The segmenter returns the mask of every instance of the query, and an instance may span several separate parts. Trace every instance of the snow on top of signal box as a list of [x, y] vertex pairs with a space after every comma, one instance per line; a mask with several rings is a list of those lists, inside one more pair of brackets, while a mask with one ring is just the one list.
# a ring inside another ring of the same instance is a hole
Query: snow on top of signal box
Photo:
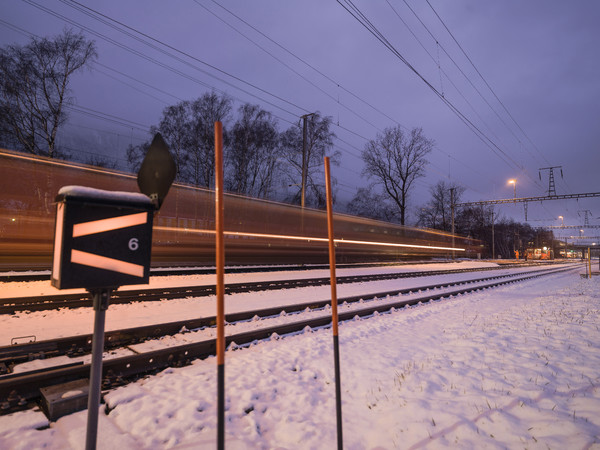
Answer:
[[139, 203], [145, 203], [150, 204], [151, 202], [150, 198], [144, 194], [134, 192], [114, 191], [110, 191], [93, 188], [82, 186], [65, 186], [60, 189], [58, 193], [59, 196], [83, 198], [90, 198], [107, 201], [108, 200], [116, 202]]

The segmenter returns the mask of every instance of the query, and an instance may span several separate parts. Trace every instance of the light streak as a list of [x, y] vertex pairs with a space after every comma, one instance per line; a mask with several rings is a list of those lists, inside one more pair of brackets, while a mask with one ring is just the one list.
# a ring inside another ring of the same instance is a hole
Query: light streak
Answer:
[[124, 228], [140, 225], [147, 223], [149, 213], [145, 212], [128, 215], [80, 223], [73, 226], [73, 238]]
[[73, 249], [71, 252], [71, 262], [92, 267], [126, 274], [139, 277], [144, 277], [144, 266], [98, 255]]
[[[350, 244], [393, 247], [402, 248], [412, 248], [436, 250], [461, 251], [467, 251], [463, 248], [459, 248], [410, 244], [370, 241], [342, 239], [334, 239], [335, 244]], [[223, 235], [234, 237], [249, 237], [264, 238], [312, 242], [328, 242], [327, 238], [288, 235], [261, 233], [239, 232], [225, 231]], [[184, 231], [199, 234], [215, 234], [215, 230], [201, 229], [194, 229], [186, 228]], [[175, 227], [155, 226], [153, 229], [165, 231], [182, 231], [182, 229]]]
[[48, 157], [21, 155], [17, 155], [0, 151], [3, 156], [19, 159], [47, 164], [72, 169], [78, 169], [86, 171], [104, 174], [121, 176], [127, 178], [136, 179], [136, 175], [129, 174], [122, 172], [96, 168], [83, 165], [73, 162], [63, 162], [56, 160], [43, 159]]
[[56, 223], [55, 230], [55, 247], [53, 257], [53, 262], [52, 277], [57, 280], [60, 275], [59, 272], [61, 264], [60, 263], [62, 248], [64, 213], [64, 203], [59, 203], [57, 209]]

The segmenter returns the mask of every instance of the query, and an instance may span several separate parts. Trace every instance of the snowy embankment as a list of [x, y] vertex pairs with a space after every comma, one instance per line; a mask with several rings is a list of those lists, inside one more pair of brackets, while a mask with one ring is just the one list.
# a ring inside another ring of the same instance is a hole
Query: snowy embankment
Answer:
[[[600, 279], [581, 279], [575, 270], [479, 293], [467, 295], [341, 324], [340, 331], [344, 435], [345, 448], [566, 448], [589, 448], [600, 444]], [[335, 448], [336, 434], [331, 329], [321, 329], [226, 352], [227, 426], [227, 448]], [[173, 369], [107, 393], [100, 420], [99, 448], [215, 448], [216, 431], [216, 365], [214, 357], [183, 368]], [[0, 448], [83, 448], [86, 411], [62, 418], [48, 428], [36, 430], [49, 424], [41, 413], [31, 411], [0, 417]]]

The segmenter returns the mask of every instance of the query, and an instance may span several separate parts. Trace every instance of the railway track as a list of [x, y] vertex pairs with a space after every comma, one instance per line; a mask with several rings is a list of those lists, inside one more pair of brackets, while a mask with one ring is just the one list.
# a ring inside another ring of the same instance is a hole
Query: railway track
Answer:
[[[341, 305], [355, 303], [365, 300], [372, 300], [426, 290], [446, 288], [456, 285], [468, 283], [472, 286], [405, 299], [372, 302], [367, 306], [339, 313], [339, 320], [344, 321], [389, 311], [393, 309], [490, 288], [574, 269], [578, 266], [558, 268], [454, 282], [338, 299]], [[207, 340], [103, 361], [103, 389], [109, 388], [171, 366], [182, 366], [197, 358], [204, 358], [214, 354], [216, 345], [214, 338]], [[52, 367], [24, 373], [12, 373], [0, 376], [0, 414], [4, 414], [33, 405], [39, 400], [41, 388], [88, 377], [90, 368], [88, 364], [77, 362], [66, 366]], [[74, 355], [86, 353], [91, 345], [91, 335], [0, 348], [0, 360], [6, 369], [35, 353], [46, 356], [58, 354], [67, 354], [74, 351]], [[113, 331], [106, 334], [106, 349], [139, 342], [150, 335], [163, 336], [186, 330], [213, 326], [216, 318], [210, 317], [194, 321], [176, 322], [135, 329]], [[241, 346], [275, 335], [283, 335], [301, 331], [308, 327], [312, 328], [327, 327], [332, 322], [329, 314], [319, 317], [233, 334], [226, 337], [226, 345], [234, 344]], [[324, 301], [227, 315], [226, 319], [228, 323], [307, 310], [323, 310], [330, 302]]]
[[[20, 311], [40, 311], [64, 308], [90, 307], [92, 302], [88, 293], [79, 293], [77, 294], [64, 294], [24, 297], [0, 299], [0, 314], [13, 314]], [[202, 286], [188, 286], [184, 287], [115, 291], [111, 294], [111, 304], [122, 304], [145, 301], [156, 301], [186, 297], [198, 297], [215, 295], [216, 291], [215, 285], [206, 285]], [[326, 285], [330, 282], [329, 276], [320, 278], [307, 278], [291, 280], [233, 283], [226, 285], [225, 292], [226, 294], [295, 288]], [[503, 266], [473, 269], [461, 269], [397, 273], [362, 275], [346, 276], [337, 278], [337, 284], [365, 282], [463, 273], [478, 271], [488, 271], [499, 270], [514, 267], [512, 264]]]
[[[255, 265], [233, 266], [225, 267], [225, 273], [229, 274], [240, 273], [277, 272], [288, 271], [301, 271], [321, 269], [329, 269], [329, 264], [281, 264], [279, 265]], [[20, 282], [49, 281], [51, 277], [51, 271], [49, 267], [44, 267], [39, 269], [33, 268], [29, 268], [28, 270], [18, 269], [0, 265], [0, 283], [5, 282]], [[190, 275], [211, 275], [215, 274], [215, 268], [211, 267], [182, 265], [178, 267], [175, 263], [172, 267], [151, 267], [150, 272], [151, 277]], [[368, 263], [342, 263], [335, 265], [339, 269], [346, 268], [379, 267], [420, 264], [435, 264], [441, 262], [433, 260], [422, 261], [416, 260], [409, 260], [405, 261], [384, 261]], [[517, 265], [512, 263], [503, 263], [504, 267], [511, 267]], [[528, 264], [536, 264], [532, 262]]]

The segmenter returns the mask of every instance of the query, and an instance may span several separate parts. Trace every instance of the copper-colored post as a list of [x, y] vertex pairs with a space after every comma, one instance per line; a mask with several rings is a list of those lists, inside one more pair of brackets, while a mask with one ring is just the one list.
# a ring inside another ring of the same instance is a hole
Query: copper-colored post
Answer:
[[331, 298], [332, 302], [331, 306], [332, 310], [333, 328], [333, 332], [334, 336], [338, 336], [338, 321], [337, 300], [336, 277], [336, 264], [334, 238], [333, 223], [332, 202], [329, 157], [325, 157], [326, 196], [327, 206], [327, 219], [329, 243], [329, 255], [331, 287]]
[[222, 122], [215, 122], [215, 205], [216, 241], [216, 274], [217, 278], [216, 283], [217, 305], [217, 343], [216, 347], [217, 353], [217, 401], [217, 449], [224, 449], [225, 443], [225, 379], [224, 372], [225, 350], [224, 315], [224, 265], [225, 261], [224, 238], [224, 219], [223, 196], [223, 147], [222, 126]]
[[337, 430], [337, 445], [339, 450], [343, 449], [342, 420], [341, 385], [340, 357], [339, 352], [338, 319], [337, 300], [336, 277], [336, 264], [334, 240], [332, 203], [330, 168], [329, 157], [324, 158], [325, 167], [326, 189], [327, 213], [327, 217], [329, 244], [329, 252], [331, 295], [332, 325], [333, 331], [334, 357], [334, 365], [336, 388], [336, 408]]

